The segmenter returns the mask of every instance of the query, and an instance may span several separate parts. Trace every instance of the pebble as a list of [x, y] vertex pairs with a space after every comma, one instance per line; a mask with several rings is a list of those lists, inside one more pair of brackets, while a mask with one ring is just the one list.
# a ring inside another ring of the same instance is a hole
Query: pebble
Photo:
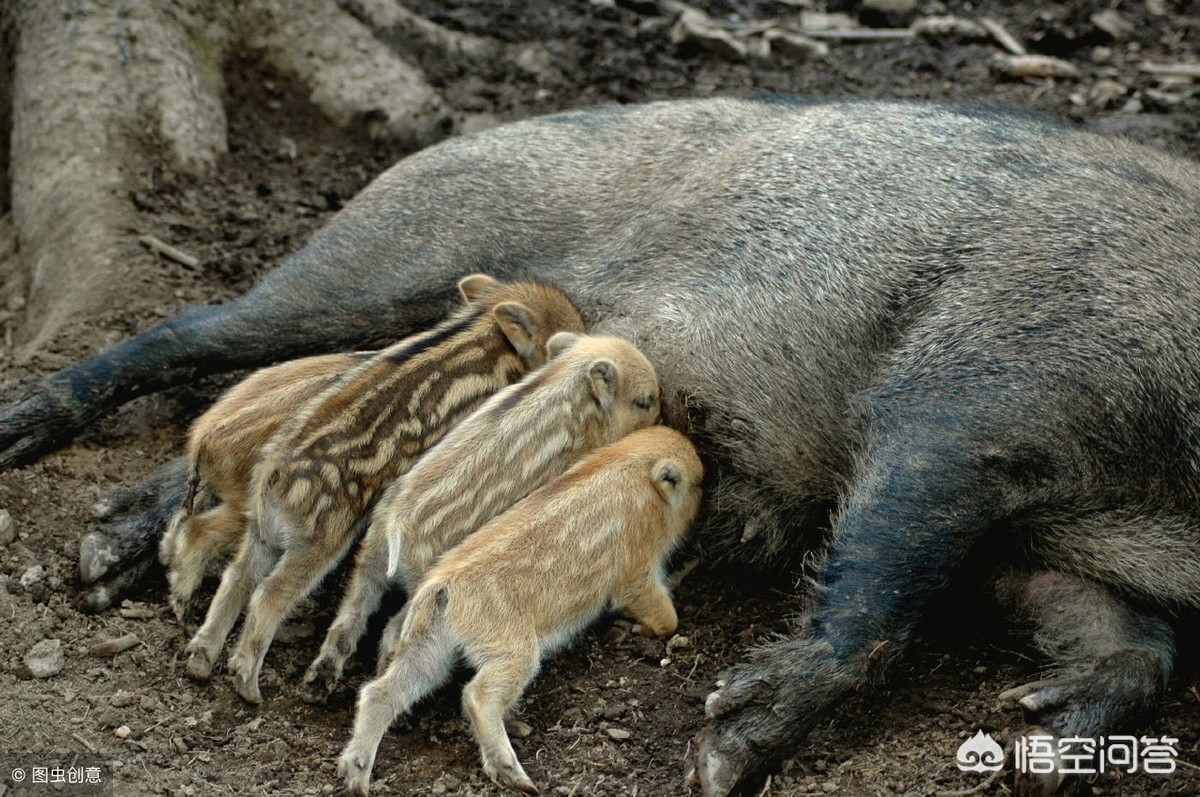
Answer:
[[114, 730], [114, 735], [121, 739], [128, 739], [132, 734], [131, 728], [127, 725], [122, 725]]
[[6, 546], [13, 542], [16, 538], [15, 524], [8, 510], [0, 510], [0, 546]]
[[136, 695], [125, 690], [118, 690], [109, 700], [110, 705], [117, 708], [125, 707], [133, 704], [138, 699]]
[[520, 720], [512, 719], [505, 720], [506, 729], [509, 735], [514, 738], [521, 739], [529, 737], [533, 732], [533, 728], [528, 724]]
[[26, 569], [19, 580], [21, 586], [27, 588], [43, 579], [45, 574], [45, 568], [40, 564], [36, 564]]
[[48, 678], [60, 672], [64, 668], [65, 658], [61, 641], [56, 639], [46, 639], [37, 643], [26, 655], [24, 660], [26, 665], [35, 678]]
[[621, 728], [613, 727], [605, 729], [605, 733], [611, 738], [618, 740], [629, 740], [633, 734], [629, 731]]
[[687, 648], [691, 646], [691, 641], [689, 637], [685, 635], [681, 635], [677, 634], [669, 639], [666, 645], [667, 652], [673, 652], [674, 650]]

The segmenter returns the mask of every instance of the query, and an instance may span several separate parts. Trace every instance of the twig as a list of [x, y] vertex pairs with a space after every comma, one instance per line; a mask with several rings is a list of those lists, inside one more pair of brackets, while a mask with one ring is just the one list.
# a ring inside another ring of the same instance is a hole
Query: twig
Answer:
[[129, 634], [118, 638], [110, 639], [94, 644], [90, 649], [91, 654], [95, 656], [113, 656], [121, 652], [140, 644], [140, 639], [135, 635]]
[[1165, 77], [1184, 77], [1196, 79], [1200, 79], [1200, 64], [1161, 64], [1149, 62], [1142, 62], [1139, 68], [1144, 72]]
[[1014, 55], [1026, 55], [1027, 51], [1019, 41], [998, 21], [989, 17], [979, 18], [979, 22], [998, 43]]
[[180, 249], [165, 242], [152, 235], [144, 234], [138, 236], [138, 241], [149, 248], [190, 268], [194, 269], [200, 267], [200, 260], [194, 256], [185, 252]]
[[806, 29], [802, 31], [803, 35], [816, 39], [828, 39], [840, 41], [878, 41], [908, 39], [914, 38], [916, 34], [910, 28], [894, 28], [878, 29], [865, 28], [861, 29], [841, 29], [819, 30]]
[[72, 732], [71, 736], [94, 755], [100, 754], [97, 748], [85, 738], [76, 732]]

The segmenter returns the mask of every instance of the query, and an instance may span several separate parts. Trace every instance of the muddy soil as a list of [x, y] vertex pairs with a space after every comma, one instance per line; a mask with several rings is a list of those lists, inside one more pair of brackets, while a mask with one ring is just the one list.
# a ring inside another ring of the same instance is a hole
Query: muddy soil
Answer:
[[[0, 475], [0, 507], [11, 514], [17, 539], [0, 548], [0, 792], [17, 793], [8, 770], [77, 759], [103, 761], [114, 795], [329, 794], [336, 789], [334, 762], [348, 735], [353, 695], [348, 689], [323, 708], [303, 704], [294, 689], [328, 622], [337, 584], [311, 601], [267, 655], [261, 708], [242, 704], [221, 676], [202, 686], [184, 678], [184, 634], [168, 609], [160, 575], [120, 606], [94, 617], [76, 610], [78, 539], [89, 524], [89, 508], [107, 489], [135, 482], [181, 450], [187, 423], [233, 379], [228, 375], [132, 402], [70, 446], [30, 466]], [[512, 119], [565, 108], [657, 98], [773, 91], [825, 97], [860, 96], [994, 102], [1028, 108], [1200, 156], [1200, 100], [1190, 85], [1165, 82], [1141, 64], [1200, 61], [1200, 12], [1188, 2], [918, 2], [917, 15], [991, 16], [1033, 51], [1063, 58], [1080, 72], [1072, 79], [1006, 78], [992, 64], [1003, 50], [993, 39], [929, 38], [833, 42], [825, 58], [728, 58], [693, 41], [672, 42], [669, 21], [653, 13], [655, 2], [445, 1], [419, 0], [408, 5], [446, 26], [513, 41], [542, 40], [554, 53], [562, 78], [539, 84], [513, 73], [468, 74], [428, 64], [438, 85], [461, 110]], [[192, 179], [149, 157], [134, 192], [141, 229], [200, 258], [196, 269], [163, 259], [155, 271], [130, 271], [127, 302], [98, 318], [81, 319], [48, 348], [22, 353], [20, 314], [3, 313], [7, 342], [0, 352], [4, 380], [60, 369], [193, 303], [219, 302], [244, 290], [404, 151], [328, 124], [306, 101], [302, 87], [246, 54], [227, 73], [232, 151], [211, 178]], [[738, 660], [745, 648], [785, 629], [782, 617], [796, 605], [789, 577], [740, 579], [706, 562], [678, 590], [680, 633], [670, 644], [631, 636], [619, 622], [605, 621], [546, 665], [515, 719], [518, 751], [544, 795], [686, 795], [681, 772], [691, 737], [703, 725], [702, 702], [720, 671]], [[1038, 678], [1040, 662], [987, 614], [944, 611], [929, 623], [886, 687], [855, 699], [815, 732], [772, 785], [769, 794], [930, 795], [973, 789], [985, 778], [955, 767], [955, 750], [980, 728], [1002, 741], [1022, 723], [1019, 711], [996, 700], [1002, 690]], [[436, 696], [384, 740], [373, 793], [407, 795], [487, 795], [500, 793], [482, 775], [453, 687]], [[1138, 732], [1177, 739], [1178, 765], [1174, 775], [1113, 772], [1092, 779], [1094, 794], [1200, 795], [1200, 684], [1193, 649], [1170, 684], [1159, 714]], [[696, 4], [721, 21], [752, 21], [797, 14], [798, 2], [716, 1]], [[66, 663], [51, 677], [34, 678], [24, 660], [36, 642], [59, 639]], [[90, 653], [93, 642], [133, 634], [139, 644], [111, 657]], [[1007, 794], [1011, 786], [999, 778], [979, 793]], [[350, 675], [353, 687], [372, 666], [368, 656]], [[1096, 14], [1116, 9], [1124, 26]]]

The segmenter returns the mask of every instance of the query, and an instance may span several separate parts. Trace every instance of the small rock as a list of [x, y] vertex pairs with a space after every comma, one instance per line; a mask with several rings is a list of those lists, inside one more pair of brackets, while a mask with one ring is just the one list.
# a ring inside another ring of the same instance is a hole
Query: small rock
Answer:
[[520, 739], [528, 738], [533, 732], [533, 728], [528, 724], [520, 720], [514, 719], [507, 719], [505, 725], [509, 736]]
[[16, 534], [15, 525], [11, 516], [7, 510], [0, 510], [0, 546], [6, 546], [13, 542], [16, 538]]
[[745, 43], [737, 39], [728, 31], [719, 26], [713, 19], [703, 12], [692, 8], [685, 8], [670, 32], [671, 41], [676, 44], [686, 41], [694, 42], [715, 53], [726, 58], [737, 59], [746, 57], [748, 50]]
[[43, 579], [45, 575], [45, 568], [40, 564], [36, 564], [26, 569], [19, 580], [21, 586], [27, 588], [37, 583]]
[[1121, 41], [1129, 37], [1134, 31], [1133, 25], [1118, 12], [1112, 9], [1108, 9], [1091, 15], [1091, 22], [1098, 28], [1109, 35], [1116, 41]]
[[1128, 93], [1128, 89], [1124, 84], [1111, 80], [1100, 80], [1088, 90], [1088, 98], [1092, 105], [1102, 108], [1106, 108], [1113, 104], [1116, 100], [1123, 97]]
[[109, 700], [110, 705], [117, 708], [125, 707], [133, 704], [138, 699], [136, 695], [125, 690], [119, 690]]
[[671, 637], [666, 644], [667, 651], [670, 652], [680, 649], [691, 647], [691, 642], [689, 637], [685, 635], [680, 635], [678, 634]]
[[114, 730], [114, 734], [117, 738], [124, 739], [128, 739], [132, 734], [131, 728], [127, 725], [122, 725]]
[[630, 731], [616, 727], [610, 727], [605, 730], [606, 735], [616, 740], [627, 740], [631, 738], [632, 734]]
[[47, 639], [39, 642], [27, 653], [24, 660], [26, 665], [35, 678], [48, 678], [60, 672], [64, 668], [65, 658], [61, 641], [56, 639]]

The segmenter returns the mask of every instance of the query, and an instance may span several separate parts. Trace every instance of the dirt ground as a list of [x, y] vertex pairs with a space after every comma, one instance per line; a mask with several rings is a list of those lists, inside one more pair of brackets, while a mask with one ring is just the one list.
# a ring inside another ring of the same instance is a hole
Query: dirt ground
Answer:
[[[320, 641], [336, 593], [319, 595], [271, 648], [263, 675], [264, 705], [244, 705], [221, 676], [202, 686], [184, 678], [185, 632], [175, 623], [158, 576], [121, 606], [95, 616], [76, 610], [78, 539], [90, 524], [90, 507], [107, 489], [133, 483], [181, 450], [187, 424], [233, 377], [223, 377], [132, 402], [70, 446], [22, 469], [0, 474], [0, 507], [10, 512], [18, 538], [0, 551], [0, 794], [16, 793], [8, 765], [31, 766], [75, 757], [104, 761], [116, 795], [328, 794], [338, 786], [333, 767], [353, 714], [349, 689], [322, 708], [301, 703], [294, 687]], [[1033, 51], [1063, 58], [1079, 71], [1078, 79], [1012, 78], [992, 66], [1002, 49], [993, 39], [948, 37], [833, 42], [824, 58], [727, 57], [690, 40], [675, 43], [654, 2], [417, 1], [407, 5], [447, 26], [512, 41], [539, 40], [551, 48], [563, 77], [540, 85], [521, 75], [433, 73], [436, 82], [460, 109], [513, 119], [564, 108], [669, 97], [773, 91], [825, 97], [863, 96], [994, 102], [1033, 109], [1200, 156], [1200, 100], [1191, 86], [1166, 82], [1140, 65], [1200, 61], [1200, 10], [1188, 2], [918, 2], [917, 15], [991, 16]], [[199, 180], [147, 161], [134, 196], [141, 230], [194, 254], [203, 264], [194, 270], [164, 259], [157, 271], [128, 273], [128, 302], [99, 319], [82, 319], [46, 350], [21, 355], [19, 313], [0, 312], [8, 343], [0, 349], [4, 380], [56, 370], [196, 303], [218, 302], [244, 290], [403, 152], [328, 123], [307, 103], [302, 88], [247, 54], [227, 73], [232, 150], [213, 177]], [[703, 724], [702, 703], [720, 670], [736, 662], [748, 646], [786, 628], [781, 617], [796, 604], [788, 579], [741, 578], [703, 562], [678, 589], [680, 635], [669, 644], [637, 638], [609, 620], [546, 665], [516, 717], [519, 753], [544, 795], [687, 795], [681, 773], [691, 737]], [[973, 788], [984, 776], [957, 770], [954, 751], [980, 728], [1002, 740], [1022, 724], [1019, 710], [996, 700], [1000, 691], [1037, 678], [1040, 666], [1014, 637], [980, 614], [946, 611], [928, 625], [886, 687], [855, 699], [815, 731], [772, 785], [769, 794], [932, 795]], [[488, 795], [500, 792], [485, 781], [453, 688], [444, 690], [384, 740], [373, 793], [408, 795]], [[1186, 654], [1146, 735], [1178, 738], [1179, 769], [1172, 775], [1110, 773], [1094, 779], [1094, 794], [1200, 795], [1200, 680], [1193, 649]], [[717, 19], [748, 22], [798, 14], [801, 2], [716, 1], [696, 4]], [[61, 640], [66, 664], [51, 678], [32, 678], [24, 656], [43, 639]], [[140, 644], [108, 658], [89, 652], [94, 641], [135, 634]], [[1011, 787], [1001, 778], [981, 793], [1005, 794]], [[365, 660], [350, 677], [353, 686], [372, 665]], [[1097, 14], [1115, 9], [1126, 27]]]

